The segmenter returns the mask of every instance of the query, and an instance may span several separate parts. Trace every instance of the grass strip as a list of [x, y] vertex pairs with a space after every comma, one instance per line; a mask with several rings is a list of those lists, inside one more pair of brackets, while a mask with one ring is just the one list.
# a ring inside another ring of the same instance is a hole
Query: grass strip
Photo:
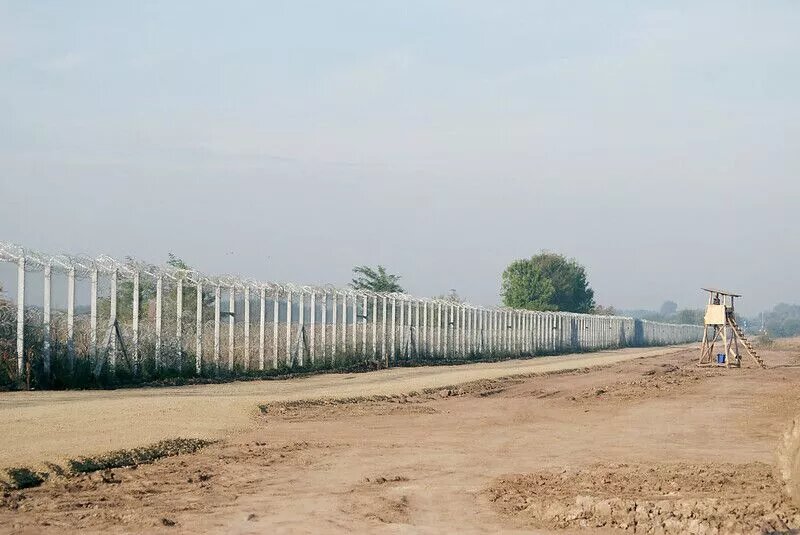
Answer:
[[[151, 463], [162, 458], [185, 454], [193, 453], [215, 442], [208, 440], [192, 438], [176, 438], [161, 441], [154, 444], [137, 448], [118, 450], [95, 456], [85, 456], [67, 460], [68, 470], [63, 470], [58, 465], [48, 464], [54, 475], [72, 476], [110, 469], [129, 467]], [[16, 467], [5, 470], [8, 478], [7, 486], [16, 490], [35, 487], [45, 482], [50, 476], [50, 472], [38, 472], [26, 467]]]

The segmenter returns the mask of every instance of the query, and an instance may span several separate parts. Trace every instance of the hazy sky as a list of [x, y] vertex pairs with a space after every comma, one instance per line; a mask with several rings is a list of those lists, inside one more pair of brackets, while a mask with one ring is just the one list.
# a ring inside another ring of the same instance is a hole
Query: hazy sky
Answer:
[[453, 1], [119, 2], [0, 0], [0, 239], [51, 252], [102, 253], [160, 261], [171, 251], [208, 273], [237, 273], [266, 280], [346, 284], [353, 264], [382, 264], [401, 275], [408, 291], [431, 296], [455, 288], [466, 299], [483, 304], [498, 303], [500, 273], [510, 261], [547, 249], [573, 256], [586, 265], [599, 302], [623, 308], [656, 307], [669, 298], [688, 308], [703, 305], [700, 285], [726, 286], [744, 293], [743, 310], [751, 314], [780, 301], [800, 302], [800, 251], [796, 219], [800, 197], [800, 10], [798, 2], [613, 2]]

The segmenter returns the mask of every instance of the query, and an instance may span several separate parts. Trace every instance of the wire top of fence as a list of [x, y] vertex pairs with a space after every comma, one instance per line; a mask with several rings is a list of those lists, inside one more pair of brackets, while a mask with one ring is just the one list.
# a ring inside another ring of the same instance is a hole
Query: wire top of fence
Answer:
[[[377, 292], [366, 289], [344, 288], [329, 284], [321, 285], [306, 285], [287, 282], [261, 281], [234, 275], [208, 275], [194, 269], [184, 269], [170, 265], [158, 265], [127, 257], [124, 262], [103, 254], [98, 256], [59, 254], [50, 254], [25, 248], [17, 244], [0, 241], [0, 261], [16, 263], [23, 266], [26, 271], [39, 271], [49, 266], [51, 270], [87, 277], [94, 273], [108, 275], [116, 273], [119, 278], [133, 278], [136, 274], [175, 281], [184, 281], [197, 285], [231, 288], [241, 290], [250, 289], [306, 295], [315, 294], [334, 294], [356, 297], [386, 298], [400, 301], [425, 303], [446, 306], [455, 306], [490, 311], [521, 311], [515, 308], [500, 306], [485, 306], [433, 297], [420, 297], [404, 293], [390, 292]], [[535, 311], [568, 316], [597, 316], [592, 314], [551, 311]], [[629, 316], [605, 316], [619, 319], [634, 320]]]

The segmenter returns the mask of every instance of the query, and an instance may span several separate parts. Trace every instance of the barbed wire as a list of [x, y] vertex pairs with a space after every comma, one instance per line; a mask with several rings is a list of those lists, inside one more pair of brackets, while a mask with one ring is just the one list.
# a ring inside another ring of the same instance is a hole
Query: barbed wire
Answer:
[[[205, 287], [222, 287], [242, 291], [248, 288], [278, 294], [324, 295], [333, 294], [355, 299], [367, 297], [415, 303], [448, 306], [491, 312], [519, 312], [542, 313], [570, 317], [593, 317], [597, 315], [582, 313], [533, 311], [502, 306], [486, 306], [432, 297], [421, 297], [399, 292], [376, 292], [371, 290], [348, 287], [337, 287], [331, 284], [309, 285], [286, 282], [262, 281], [234, 275], [208, 275], [194, 269], [185, 269], [170, 265], [158, 265], [128, 257], [124, 262], [106, 255], [93, 257], [86, 255], [50, 254], [26, 248], [14, 243], [0, 241], [0, 261], [16, 263], [23, 259], [25, 272], [42, 271], [48, 264], [53, 271], [69, 273], [74, 271], [76, 277], [88, 277], [95, 273], [106, 276], [115, 273], [123, 280], [133, 279], [135, 274], [146, 275], [155, 280], [188, 282]], [[626, 316], [605, 316], [625, 320], [634, 320]], [[661, 322], [639, 320], [643, 322], [657, 324]]]

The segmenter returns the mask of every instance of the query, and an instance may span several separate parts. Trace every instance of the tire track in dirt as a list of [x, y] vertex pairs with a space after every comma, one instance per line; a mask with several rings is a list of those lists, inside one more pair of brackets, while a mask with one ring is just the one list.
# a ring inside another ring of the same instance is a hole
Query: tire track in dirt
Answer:
[[398, 394], [485, 379], [496, 379], [504, 376], [549, 373], [579, 368], [601, 366], [638, 358], [667, 355], [681, 350], [684, 346], [662, 348], [626, 349], [584, 354], [435, 367], [397, 368], [359, 374], [326, 374], [289, 380], [262, 381], [160, 388], [123, 389], [114, 391], [12, 392], [0, 394], [0, 462], [0, 468], [36, 465], [47, 462], [63, 463], [69, 458], [143, 446], [171, 438], [222, 439], [253, 429], [259, 418], [258, 404], [321, 398], [340, 398]]

